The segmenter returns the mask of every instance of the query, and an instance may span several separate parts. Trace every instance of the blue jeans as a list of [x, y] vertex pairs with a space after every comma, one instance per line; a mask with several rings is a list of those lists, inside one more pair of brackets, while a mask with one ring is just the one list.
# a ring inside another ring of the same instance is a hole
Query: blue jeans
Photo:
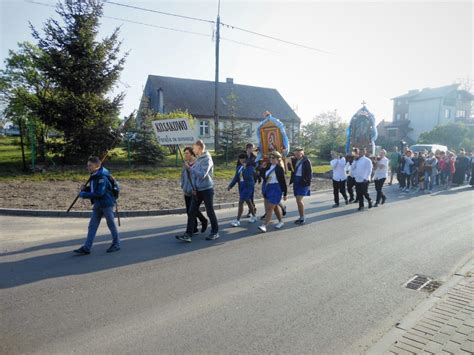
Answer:
[[112, 235], [114, 245], [120, 246], [120, 240], [118, 234], [117, 228], [114, 220], [114, 216], [113, 207], [108, 207], [102, 208], [98, 206], [94, 205], [93, 207], [92, 216], [89, 223], [88, 229], [88, 233], [86, 241], [84, 245], [85, 249], [90, 251], [92, 247], [96, 234], [98, 228], [100, 224], [102, 217], [105, 216], [107, 223], [107, 225]]
[[448, 182], [448, 180], [450, 172], [445, 170], [441, 172], [441, 184], [444, 185]]
[[426, 188], [430, 191], [432, 191], [434, 182], [436, 175], [435, 175], [430, 172], [425, 172], [425, 177], [424, 175], [425, 183], [425, 188]]

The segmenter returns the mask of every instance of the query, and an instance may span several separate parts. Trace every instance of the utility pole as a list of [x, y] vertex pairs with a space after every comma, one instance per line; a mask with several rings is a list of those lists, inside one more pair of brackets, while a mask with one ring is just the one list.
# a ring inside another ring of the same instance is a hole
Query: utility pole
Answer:
[[218, 2], [218, 11], [216, 25], [216, 37], [215, 60], [215, 91], [214, 114], [214, 151], [216, 152], [218, 148], [219, 142], [219, 119], [218, 106], [219, 108], [218, 99], [219, 72], [219, 57], [220, 35], [220, 0]]

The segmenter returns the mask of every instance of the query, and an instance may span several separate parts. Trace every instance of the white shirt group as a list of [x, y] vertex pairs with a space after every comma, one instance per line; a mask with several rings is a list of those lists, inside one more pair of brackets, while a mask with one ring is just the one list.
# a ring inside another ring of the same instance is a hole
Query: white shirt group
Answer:
[[377, 180], [385, 178], [385, 180], [388, 176], [388, 167], [389, 159], [385, 157], [384, 157], [377, 161], [377, 164], [376, 169], [374, 175], [374, 180]]
[[372, 161], [368, 158], [365, 156], [363, 156], [357, 160], [354, 160], [354, 161], [351, 167], [352, 171], [352, 175], [354, 178], [356, 182], [360, 183], [365, 181], [369, 181], [372, 173]]
[[333, 174], [332, 180], [336, 181], [345, 181], [347, 177], [346, 176], [345, 169], [346, 161], [344, 157], [340, 157], [342, 158], [336, 158], [330, 161], [330, 164], [332, 168]]

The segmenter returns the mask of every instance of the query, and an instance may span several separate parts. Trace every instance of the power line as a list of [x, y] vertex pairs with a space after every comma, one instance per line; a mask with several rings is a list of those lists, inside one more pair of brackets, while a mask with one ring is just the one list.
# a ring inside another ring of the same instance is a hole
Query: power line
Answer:
[[228, 28], [237, 30], [241, 31], [255, 35], [269, 39], [270, 39], [284, 43], [299, 47], [328, 54], [332, 54], [330, 52], [320, 49], [305, 45], [285, 40], [271, 36], [259, 33], [251, 30], [245, 29], [240, 27], [227, 24], [221, 22], [221, 25], [225, 26]]
[[[210, 38], [214, 36], [208, 34], [170, 27], [163, 26], [146, 23], [138, 21], [121, 18], [110, 16], [105, 16], [104, 14], [103, 18], [105, 18], [135, 24], [166, 30], [183, 33], [195, 35]], [[275, 53], [277, 53], [276, 51], [272, 50], [262, 47], [250, 44], [227, 38], [220, 37], [223, 40], [240, 45], [258, 49]], [[40, 5], [55, 8], [57, 6], [49, 4], [36, 1], [32, 0], [25, 0], [25, 2]]]
[[[108, 16], [102, 16], [105, 18], [136, 24], [162, 29], [179, 32], [196, 35], [209, 38], [214, 36], [208, 34], [191, 31], [180, 29], [162, 26], [131, 20], [116, 17]], [[246, 43], [231, 39], [222, 37], [219, 37], [223, 40], [237, 44], [254, 48], [271, 52], [277, 53], [277, 52], [266, 48]]]
[[226, 41], [241, 45], [250, 47], [266, 51], [275, 53], [279, 53], [278, 52], [273, 50], [258, 46], [242, 42], [234, 40], [227, 38], [221, 36], [220, 39]]
[[211, 35], [192, 31], [175, 28], [157, 25], [146, 23], [141, 22], [127, 19], [109, 16], [103, 16], [103, 18], [106, 18], [124, 22], [142, 25], [155, 28], [168, 30], [172, 31], [179, 32], [196, 35], [204, 37], [212, 37]]
[[111, 4], [113, 5], [125, 7], [144, 11], [165, 15], [182, 18], [192, 20], [198, 21], [215, 24], [215, 21], [199, 18], [182, 15], [171, 13], [155, 10], [136, 6], [119, 3], [113, 1], [105, 0], [105, 3]]
[[[331, 53], [325, 50], [320, 49], [302, 44], [286, 40], [272, 36], [256, 32], [251, 30], [236, 26], [220, 22], [220, 24], [228, 28], [237, 30], [258, 36], [276, 41], [298, 47], [315, 51], [322, 53], [331, 54]], [[113, 1], [106, 0], [106, 2], [114, 5], [126, 7], [144, 11], [150, 12], [177, 17], [215, 24], [217, 23], [215, 21], [187, 16], [171, 13], [130, 5], [118, 3]]]

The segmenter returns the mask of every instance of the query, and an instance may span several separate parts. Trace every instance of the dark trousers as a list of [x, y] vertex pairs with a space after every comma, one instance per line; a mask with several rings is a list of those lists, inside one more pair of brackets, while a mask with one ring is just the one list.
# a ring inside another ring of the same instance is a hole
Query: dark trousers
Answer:
[[382, 197], [385, 199], [385, 196], [382, 191], [382, 188], [386, 179], [384, 178], [380, 179], [374, 180], [375, 188], [377, 193], [376, 198], [376, 202], [377, 204], [381, 201]]
[[368, 188], [369, 182], [367, 181], [363, 181], [365, 182], [356, 182], [355, 186], [356, 188], [357, 199], [359, 203], [359, 207], [364, 207], [364, 197], [366, 198], [368, 202], [371, 202], [371, 199], [368, 193]]
[[354, 193], [353, 189], [355, 186], [355, 178], [351, 177], [353, 176], [348, 176], [347, 181], [347, 190], [349, 194], [350, 200], [354, 200]]
[[344, 199], [345, 200], [347, 200], [346, 189], [346, 181], [337, 181], [333, 180], [333, 186], [334, 200], [335, 204], [339, 204], [339, 194], [340, 192]]
[[404, 173], [400, 172], [398, 175], [399, 184], [401, 188], [405, 188], [406, 186], [406, 175]]
[[412, 171], [411, 178], [411, 184], [413, 187], [417, 187], [419, 182], [419, 174], [417, 169], [415, 169], [413, 173]]
[[400, 185], [402, 188], [406, 188], [405, 187], [409, 189], [411, 184], [411, 175], [409, 175], [405, 173], [401, 173], [401, 178]]
[[199, 210], [201, 203], [204, 202], [206, 213], [210, 220], [211, 224], [211, 233], [218, 233], [218, 223], [213, 206], [213, 198], [214, 192], [213, 188], [202, 191], [197, 191], [195, 196], [194, 194], [192, 197], [188, 217], [186, 233], [192, 235], [196, 227], [196, 220]]
[[[189, 196], [185, 195], [184, 194], [186, 209], [188, 217], [190, 216], [190, 210], [192, 198], [192, 195]], [[200, 210], [199, 208], [196, 215], [195, 227], [196, 226], [194, 231], [196, 231], [197, 227], [197, 220], [198, 218], [201, 223], [201, 224], [205, 223], [206, 219]]]

